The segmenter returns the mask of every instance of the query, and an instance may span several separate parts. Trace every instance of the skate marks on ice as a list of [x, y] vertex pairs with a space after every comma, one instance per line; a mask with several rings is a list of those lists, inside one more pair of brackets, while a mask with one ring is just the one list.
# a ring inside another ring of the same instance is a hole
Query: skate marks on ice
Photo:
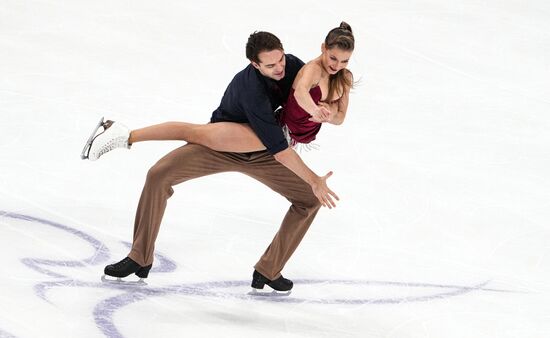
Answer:
[[[243, 291], [250, 287], [250, 281], [223, 281], [183, 284], [161, 287], [138, 286], [134, 284], [129, 286], [120, 283], [114, 287], [124, 292], [120, 294], [102, 301], [95, 306], [93, 315], [96, 325], [107, 337], [118, 338], [124, 337], [115, 324], [114, 319], [116, 312], [132, 304], [154, 297], [173, 296], [204, 297], [227, 300], [253, 301], [263, 301], [287, 303], [358, 305], [365, 304], [394, 304], [412, 302], [421, 302], [452, 297], [475, 291], [502, 292], [514, 292], [507, 290], [497, 290], [485, 288], [486, 282], [473, 286], [439, 285], [434, 284], [361, 281], [338, 280], [334, 281], [304, 279], [295, 281], [295, 285], [304, 285], [308, 287], [321, 284], [337, 287], [345, 285], [352, 285], [356, 288], [371, 285], [375, 285], [423, 288], [440, 288], [442, 292], [416, 297], [369, 298], [316, 298], [318, 299], [308, 298], [291, 297], [284, 294], [267, 293], [263, 296], [247, 294]], [[90, 284], [79, 285], [75, 283], [69, 283], [55, 286], [76, 287], [81, 286], [90, 287]]]
[[96, 265], [106, 262], [110, 256], [109, 250], [102, 242], [87, 234], [77, 229], [44, 219], [16, 213], [5, 212], [0, 210], [0, 218], [6, 218], [45, 225], [64, 231], [85, 241], [94, 249], [94, 254], [90, 257], [80, 260], [68, 260], [64, 261], [35, 258], [24, 258], [20, 261], [32, 270], [56, 278], [69, 278], [50, 269], [54, 267], [84, 267], [88, 265]]
[[1, 329], [0, 330], [0, 338], [16, 338], [16, 337], [6, 332]]
[[[514, 292], [516, 291], [488, 288], [489, 280], [471, 286], [421, 283], [412, 283], [388, 281], [352, 280], [293, 279], [295, 284], [302, 287], [293, 296], [289, 293], [250, 292], [250, 280], [237, 281], [233, 280], [182, 284], [159, 287], [152, 287], [143, 282], [118, 282], [114, 281], [92, 282], [76, 280], [55, 270], [55, 268], [76, 268], [94, 266], [98, 266], [98, 278], [102, 270], [102, 265], [110, 260], [110, 251], [104, 243], [83, 231], [52, 221], [23, 214], [0, 211], [0, 219], [27, 222], [48, 226], [66, 232], [87, 242], [94, 250], [92, 256], [79, 260], [56, 260], [37, 258], [24, 258], [20, 261], [29, 268], [56, 280], [40, 282], [34, 286], [35, 295], [45, 301], [51, 303], [47, 295], [48, 290], [55, 288], [95, 288], [120, 290], [120, 294], [103, 300], [96, 304], [93, 311], [93, 321], [106, 337], [123, 337], [113, 322], [114, 314], [120, 309], [148, 298], [175, 295], [194, 297], [203, 297], [242, 301], [258, 301], [284, 303], [290, 303], [355, 305], [374, 304], [382, 305], [431, 301], [463, 295], [474, 292]], [[155, 264], [151, 272], [160, 273], [168, 273], [175, 270], [176, 264], [165, 256], [156, 253]], [[15, 337], [0, 330], [0, 337]], [[378, 296], [393, 293], [392, 297]], [[373, 296], [360, 296], [369, 294]]]
[[[21, 221], [42, 224], [68, 233], [83, 240], [93, 248], [94, 252], [90, 257], [79, 260], [54, 260], [38, 258], [24, 258], [20, 261], [32, 270], [48, 276], [59, 279], [67, 279], [66, 281], [62, 280], [40, 283], [35, 286], [35, 292], [41, 298], [48, 301], [45, 295], [45, 290], [50, 286], [60, 286], [67, 285], [67, 282], [75, 285], [86, 286], [109, 287], [116, 288], [122, 284], [115, 281], [108, 281], [104, 283], [99, 283], [79, 282], [68, 276], [51, 270], [56, 267], [72, 267], [76, 268], [81, 267], [96, 266], [110, 262], [110, 252], [107, 246], [99, 240], [84, 232], [62, 224], [48, 220], [23, 214], [7, 212], [0, 210], [0, 218], [6, 218]], [[151, 268], [151, 272], [163, 273], [175, 271], [176, 265], [174, 262], [160, 254], [155, 254], [155, 267]], [[127, 284], [141, 285], [146, 283], [140, 283], [124, 282]], [[124, 242], [126, 246], [131, 247], [130, 243]]]

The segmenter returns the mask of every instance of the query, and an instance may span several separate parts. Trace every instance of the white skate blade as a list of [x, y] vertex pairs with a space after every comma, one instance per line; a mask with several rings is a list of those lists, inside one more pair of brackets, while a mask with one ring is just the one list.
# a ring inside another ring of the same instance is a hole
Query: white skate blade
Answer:
[[138, 286], [143, 286], [148, 285], [143, 278], [141, 278], [137, 281], [131, 280], [125, 280], [121, 278], [116, 277], [112, 277], [104, 274], [101, 278], [101, 281], [104, 283], [116, 285]]
[[88, 157], [89, 153], [89, 150], [99, 128], [104, 125], [104, 117], [102, 117], [97, 125], [94, 129], [87, 141], [81, 153], [81, 158], [82, 160], [90, 158]]
[[270, 291], [266, 290], [265, 291], [252, 288], [252, 290], [247, 294], [249, 295], [257, 297], [285, 297], [290, 295], [292, 291], [293, 290], [285, 291], [280, 291], [274, 290]]

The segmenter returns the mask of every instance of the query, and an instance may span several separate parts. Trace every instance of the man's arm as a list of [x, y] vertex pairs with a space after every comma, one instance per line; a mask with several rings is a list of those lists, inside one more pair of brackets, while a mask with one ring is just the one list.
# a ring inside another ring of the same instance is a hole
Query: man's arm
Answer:
[[334, 200], [339, 200], [338, 196], [328, 187], [326, 181], [332, 174], [330, 171], [327, 175], [321, 177], [317, 175], [307, 166], [296, 152], [291, 148], [289, 147], [284, 150], [279, 152], [274, 155], [275, 159], [293, 172], [311, 186], [314, 194], [319, 200], [322, 205], [329, 208], [336, 207]]
[[275, 159], [286, 167], [310, 185], [314, 194], [319, 200], [322, 205], [330, 208], [335, 207], [333, 197], [337, 200], [339, 200], [335, 193], [328, 188], [326, 181], [332, 174], [331, 172], [322, 177], [317, 176], [312, 170], [308, 168], [295, 151], [289, 147], [285, 137], [279, 124], [276, 120], [266, 91], [261, 83], [255, 83], [254, 78], [250, 77], [245, 89], [241, 93], [241, 103], [250, 125], [253, 130]]

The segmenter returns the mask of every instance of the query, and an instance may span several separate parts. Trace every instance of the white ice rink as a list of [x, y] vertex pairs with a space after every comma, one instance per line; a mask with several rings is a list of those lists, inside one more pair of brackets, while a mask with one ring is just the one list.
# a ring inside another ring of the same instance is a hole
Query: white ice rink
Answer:
[[[59, 337], [252, 337], [499, 338], [550, 338], [550, 2], [543, 0], [436, 0], [270, 1], [44, 1], [0, 0], [0, 338]], [[101, 116], [123, 122], [131, 128], [172, 120], [207, 122], [233, 75], [247, 65], [243, 46], [253, 30], [269, 30], [280, 37], [287, 51], [307, 61], [317, 56], [326, 33], [344, 20], [351, 24], [356, 37], [356, 49], [349, 67], [359, 82], [352, 94], [346, 122], [341, 126], [324, 126], [318, 138], [321, 149], [302, 156], [318, 174], [335, 171], [328, 183], [342, 199], [335, 210], [321, 210], [306, 237], [282, 273], [296, 283], [289, 296], [265, 297], [248, 295], [253, 265], [268, 245], [289, 205], [286, 200], [248, 177], [234, 173], [211, 176], [179, 185], [169, 203], [157, 244], [157, 257], [146, 285], [101, 283], [103, 267], [126, 256], [131, 239], [134, 213], [147, 170], [165, 154], [183, 142], [152, 142], [108, 154], [95, 163], [78, 158], [85, 140]]]

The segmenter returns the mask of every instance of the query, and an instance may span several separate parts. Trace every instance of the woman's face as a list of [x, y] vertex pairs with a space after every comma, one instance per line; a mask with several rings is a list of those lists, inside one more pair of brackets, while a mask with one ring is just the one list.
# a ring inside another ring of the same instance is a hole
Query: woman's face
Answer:
[[336, 47], [329, 49], [325, 48], [324, 42], [322, 45], [322, 64], [326, 71], [330, 74], [335, 74], [342, 69], [346, 68], [353, 51], [346, 51]]

